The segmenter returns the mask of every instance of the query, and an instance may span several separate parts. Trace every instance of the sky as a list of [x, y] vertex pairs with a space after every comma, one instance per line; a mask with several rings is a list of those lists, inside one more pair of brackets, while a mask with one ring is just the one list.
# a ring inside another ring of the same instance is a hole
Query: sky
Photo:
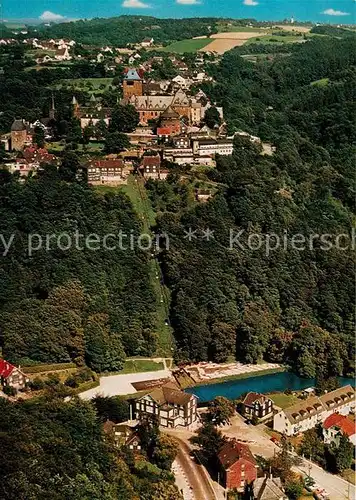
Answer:
[[258, 20], [280, 20], [293, 17], [297, 21], [306, 21], [350, 24], [356, 22], [356, 0], [94, 0], [29, 0], [25, 2], [17, 2], [13, 0], [0, 0], [3, 7], [3, 16], [5, 20], [14, 19], [33, 19], [45, 21], [61, 21], [67, 19], [78, 19], [98, 17], [108, 17], [126, 14], [139, 15], [149, 15], [157, 17], [211, 17], [254, 18]]

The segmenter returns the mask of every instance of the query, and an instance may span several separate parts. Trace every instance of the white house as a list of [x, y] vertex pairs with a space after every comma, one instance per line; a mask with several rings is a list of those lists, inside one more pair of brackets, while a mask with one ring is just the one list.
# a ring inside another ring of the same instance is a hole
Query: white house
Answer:
[[349, 414], [350, 410], [355, 407], [355, 391], [349, 384], [348, 386], [340, 388], [319, 397], [311, 397], [281, 411], [274, 415], [273, 429], [288, 436], [292, 436], [310, 429], [323, 422], [333, 413], [339, 413], [345, 415]]

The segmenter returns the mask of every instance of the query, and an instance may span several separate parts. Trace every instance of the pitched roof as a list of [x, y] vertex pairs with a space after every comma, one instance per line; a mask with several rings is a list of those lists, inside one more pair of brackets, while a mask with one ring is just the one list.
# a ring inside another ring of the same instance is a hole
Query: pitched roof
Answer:
[[254, 392], [249, 392], [246, 396], [244, 400], [243, 399], [243, 404], [250, 406], [257, 401], [261, 403], [262, 404], [269, 400], [269, 398], [262, 394]]
[[0, 359], [0, 377], [6, 378], [9, 377], [15, 368], [15, 366], [3, 359]]
[[124, 77], [125, 80], [130, 80], [141, 81], [142, 79], [142, 78], [139, 73], [135, 68], [132, 68], [128, 69]]
[[21, 120], [15, 119], [11, 127], [11, 131], [22, 131], [26, 130], [26, 126], [23, 120]]
[[264, 477], [262, 478], [258, 478], [254, 481], [253, 486], [254, 497], [257, 500], [279, 500], [282, 498], [287, 498], [284, 492], [280, 478], [270, 478]]
[[160, 136], [167, 136], [171, 135], [172, 131], [172, 128], [170, 127], [160, 127], [158, 128], [157, 129], [157, 135]]
[[165, 119], [169, 118], [169, 119], [173, 118], [175, 119], [179, 119], [180, 115], [169, 105], [166, 109], [161, 115], [161, 118]]
[[323, 395], [319, 397], [315, 396], [302, 401], [284, 410], [285, 415], [292, 424], [296, 423], [308, 418], [312, 415], [319, 414], [320, 412], [330, 410], [331, 408], [334, 410], [348, 402], [355, 400], [355, 390], [349, 385]]
[[323, 426], [326, 430], [332, 427], [337, 427], [341, 429], [343, 433], [350, 437], [356, 433], [355, 423], [345, 416], [337, 413], [333, 413], [324, 421]]
[[223, 445], [218, 455], [218, 458], [221, 464], [226, 470], [241, 459], [243, 459], [253, 464], [253, 465], [257, 465], [256, 461], [251, 452], [249, 447], [245, 444], [237, 442], [235, 439], [231, 439]]
[[338, 406], [342, 405], [346, 401], [355, 399], [355, 392], [351, 385], [347, 385], [349, 386], [342, 387], [330, 392], [320, 396], [320, 399], [325, 406], [326, 406], [328, 410], [331, 406], [334, 410]]
[[150, 166], [159, 166], [161, 163], [161, 159], [159, 155], [155, 155], [157, 156], [144, 156], [142, 159], [142, 165], [143, 167]]
[[160, 405], [167, 404], [174, 404], [178, 405], [183, 406], [188, 403], [192, 399], [192, 395], [184, 392], [177, 388], [177, 386], [173, 383], [167, 383], [161, 387], [154, 390], [148, 394], [154, 401]]
[[100, 168], [120, 168], [124, 167], [124, 163], [122, 159], [103, 159], [105, 160], [100, 160], [92, 161], [89, 166]]

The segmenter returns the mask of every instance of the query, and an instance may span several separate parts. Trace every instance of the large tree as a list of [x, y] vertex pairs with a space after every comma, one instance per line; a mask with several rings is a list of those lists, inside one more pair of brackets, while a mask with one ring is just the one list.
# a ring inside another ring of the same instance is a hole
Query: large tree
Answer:
[[139, 115], [134, 106], [130, 105], [116, 105], [112, 112], [109, 128], [110, 132], [119, 132], [128, 133], [134, 131], [137, 126], [139, 122]]

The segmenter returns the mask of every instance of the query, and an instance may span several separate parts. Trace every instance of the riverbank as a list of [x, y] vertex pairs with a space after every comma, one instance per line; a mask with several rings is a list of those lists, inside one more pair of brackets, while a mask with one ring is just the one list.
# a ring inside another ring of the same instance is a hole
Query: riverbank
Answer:
[[251, 372], [242, 373], [234, 375], [219, 377], [206, 380], [197, 383], [190, 387], [191, 390], [195, 387], [205, 386], [212, 385], [221, 384], [225, 382], [241, 380], [253, 378], [273, 374], [282, 373], [287, 371], [289, 367], [280, 367], [278, 368], [272, 368]]
[[[285, 369], [272, 373], [264, 373], [261, 371], [253, 376], [246, 376], [227, 381], [215, 380], [214, 383], [202, 384], [185, 389], [186, 392], [195, 394], [199, 399], [200, 403], [206, 403], [213, 400], [216, 396], [223, 396], [231, 400], [239, 399], [242, 394], [249, 392], [255, 392], [264, 394], [281, 393], [288, 389], [297, 392], [315, 385], [315, 380], [302, 378], [291, 372]], [[350, 379], [340, 377], [339, 380], [341, 387], [350, 384]]]

